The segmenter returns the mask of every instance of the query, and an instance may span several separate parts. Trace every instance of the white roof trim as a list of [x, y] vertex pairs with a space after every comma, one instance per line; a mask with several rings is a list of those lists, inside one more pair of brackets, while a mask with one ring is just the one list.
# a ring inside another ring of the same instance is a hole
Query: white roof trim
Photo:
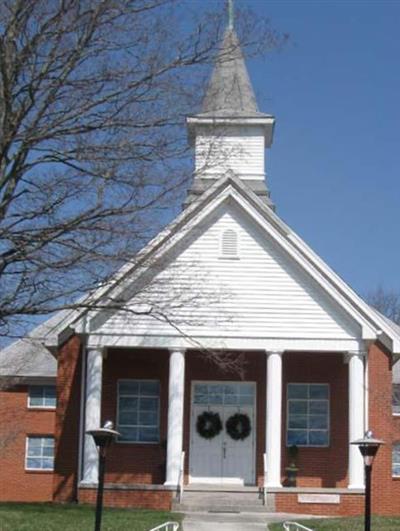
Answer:
[[[132, 283], [145, 269], [146, 260], [152, 259], [157, 260], [183, 238], [187, 231], [206, 217], [230, 196], [244, 208], [257, 222], [313, 279], [362, 327], [364, 339], [371, 340], [379, 339], [395, 354], [400, 354], [400, 332], [358, 296], [327, 264], [267, 206], [240, 180], [231, 174], [220, 179], [186, 209], [165, 229], [156, 236], [137, 256], [136, 262], [127, 264], [120, 269], [110, 284], [101, 288], [89, 297], [88, 301], [99, 300], [112, 291], [115, 297], [125, 289], [125, 279]], [[88, 312], [83, 310], [75, 312], [74, 325], [67, 319], [68, 325], [79, 333], [88, 333], [87, 322], [104, 309], [89, 312], [89, 319], [82, 319]], [[54, 344], [55, 337], [53, 335], [48, 344]]]

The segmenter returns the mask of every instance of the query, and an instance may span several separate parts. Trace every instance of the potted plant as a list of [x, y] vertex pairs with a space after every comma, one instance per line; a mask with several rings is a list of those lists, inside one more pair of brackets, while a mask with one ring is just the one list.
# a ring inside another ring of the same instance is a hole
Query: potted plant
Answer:
[[286, 468], [287, 478], [287, 485], [290, 487], [296, 487], [297, 483], [297, 472], [298, 474], [297, 459], [299, 450], [296, 445], [292, 445], [288, 448], [289, 464]]

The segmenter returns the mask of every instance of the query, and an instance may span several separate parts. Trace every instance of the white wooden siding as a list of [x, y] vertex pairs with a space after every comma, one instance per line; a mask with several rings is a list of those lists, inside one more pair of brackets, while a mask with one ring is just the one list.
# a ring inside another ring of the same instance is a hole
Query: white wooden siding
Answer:
[[196, 136], [195, 153], [195, 165], [196, 171], [200, 177], [209, 178], [213, 178], [217, 174], [225, 173], [228, 169], [232, 169], [239, 177], [246, 179], [263, 179], [265, 174], [264, 166], [265, 162], [264, 158], [265, 152], [264, 137], [262, 127], [236, 127], [228, 126], [224, 128], [220, 127], [211, 129], [207, 128], [200, 128]]
[[[143, 288], [131, 302], [130, 307], [132, 311], [151, 311], [155, 317], [144, 315], [139, 316], [129, 312], [120, 312], [109, 315], [91, 332], [109, 335], [121, 334], [150, 335], [179, 335], [175, 327], [191, 336], [214, 337], [299, 338], [324, 339], [354, 339], [362, 337], [360, 327], [335, 304], [328, 297], [316, 283], [273, 242], [266, 239], [265, 233], [251, 222], [239, 207], [226, 204], [217, 210], [207, 224], [187, 234], [185, 241], [175, 256], [171, 256], [163, 271], [155, 275], [153, 281]], [[237, 231], [240, 244], [237, 260], [221, 259], [220, 246], [221, 234], [228, 228]], [[174, 324], [163, 322], [163, 315]]]

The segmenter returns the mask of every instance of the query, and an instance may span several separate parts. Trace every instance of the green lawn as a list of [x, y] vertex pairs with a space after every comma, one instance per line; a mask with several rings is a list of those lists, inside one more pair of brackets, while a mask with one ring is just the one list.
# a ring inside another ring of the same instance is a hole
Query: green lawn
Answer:
[[[0, 531], [91, 531], [94, 527], [94, 508], [87, 506], [39, 504], [0, 504]], [[146, 531], [168, 520], [181, 521], [181, 516], [172, 513], [159, 511], [142, 510], [114, 509], [105, 508], [103, 512], [102, 531]]]
[[[334, 518], [336, 519], [310, 520], [299, 520], [298, 522], [316, 531], [364, 531], [364, 522], [363, 518]], [[393, 518], [389, 517], [373, 517], [371, 527], [372, 531], [379, 531], [383, 530], [388, 531], [400, 531], [400, 517]], [[282, 531], [282, 524], [269, 524], [269, 529], [272, 531]]]

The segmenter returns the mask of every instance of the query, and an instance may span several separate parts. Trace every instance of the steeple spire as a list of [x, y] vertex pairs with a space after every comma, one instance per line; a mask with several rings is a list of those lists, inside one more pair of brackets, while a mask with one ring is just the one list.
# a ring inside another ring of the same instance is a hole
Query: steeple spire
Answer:
[[233, 30], [234, 28], [234, 7], [233, 0], [227, 0], [228, 4], [228, 30]]
[[234, 28], [233, 0], [226, 0], [228, 18], [227, 25], [221, 44], [216, 54], [213, 71], [205, 93], [201, 112], [188, 117], [189, 140], [195, 148], [195, 166], [194, 179], [185, 204], [189, 204], [194, 198], [208, 188], [212, 182], [225, 175], [233, 174], [242, 181], [269, 206], [273, 207], [266, 184], [265, 165], [265, 148], [271, 147], [275, 118], [259, 111], [244, 59], [239, 40]]

